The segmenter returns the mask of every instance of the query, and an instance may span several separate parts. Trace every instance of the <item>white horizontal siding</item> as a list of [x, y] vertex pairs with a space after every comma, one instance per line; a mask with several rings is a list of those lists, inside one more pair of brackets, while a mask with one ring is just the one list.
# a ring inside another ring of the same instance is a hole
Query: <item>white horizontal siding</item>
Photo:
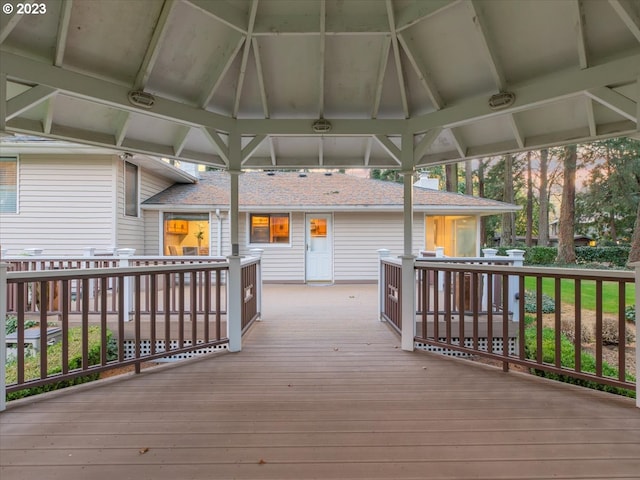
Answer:
[[[291, 245], [248, 245], [249, 240], [248, 229], [248, 215], [244, 213], [240, 215], [239, 228], [239, 239], [241, 244], [240, 255], [248, 255], [251, 248], [263, 248], [262, 261], [262, 272], [264, 281], [277, 282], [304, 282], [305, 263], [304, 234], [304, 213], [294, 212], [291, 216], [290, 233]], [[273, 212], [277, 214], [286, 212]]]
[[71, 155], [21, 155], [19, 159], [19, 193], [17, 214], [0, 214], [0, 244], [12, 254], [21, 253], [24, 248], [43, 248], [46, 254], [80, 254], [87, 245], [105, 249], [115, 243], [114, 229], [112, 156], [98, 155], [87, 156]]
[[[392, 256], [396, 257], [403, 254], [403, 217], [401, 213], [354, 213], [335, 212], [334, 217], [334, 277], [336, 282], [376, 281], [378, 271], [378, 249], [389, 249]], [[424, 234], [423, 214], [414, 214], [413, 246], [412, 251], [415, 255], [422, 247]]]

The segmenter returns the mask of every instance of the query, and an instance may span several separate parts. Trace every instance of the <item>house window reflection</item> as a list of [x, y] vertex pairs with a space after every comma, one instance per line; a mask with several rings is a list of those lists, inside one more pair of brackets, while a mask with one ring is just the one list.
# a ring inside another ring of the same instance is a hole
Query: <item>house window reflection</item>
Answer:
[[192, 255], [210, 255], [210, 222], [208, 213], [164, 213], [163, 220], [163, 240], [164, 254], [173, 256]]

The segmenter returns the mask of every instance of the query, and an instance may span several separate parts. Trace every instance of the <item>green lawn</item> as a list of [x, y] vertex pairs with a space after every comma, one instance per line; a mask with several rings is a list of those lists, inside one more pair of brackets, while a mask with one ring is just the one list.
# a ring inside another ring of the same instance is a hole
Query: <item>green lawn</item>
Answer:
[[[604, 282], [602, 286], [603, 296], [603, 311], [606, 313], [617, 313], [619, 300], [618, 289], [618, 284], [611, 282]], [[582, 308], [589, 310], [596, 310], [596, 286], [595, 281], [581, 281], [581, 293]], [[575, 296], [575, 281], [564, 278], [561, 282], [561, 298], [564, 303], [574, 304]], [[555, 279], [549, 278], [543, 278], [542, 285], [543, 293], [553, 298], [555, 295]], [[635, 304], [635, 288], [634, 284], [627, 284], [625, 294], [625, 305], [631, 305]], [[525, 286], [526, 290], [535, 291], [536, 287], [536, 279], [528, 276], [525, 280]]]

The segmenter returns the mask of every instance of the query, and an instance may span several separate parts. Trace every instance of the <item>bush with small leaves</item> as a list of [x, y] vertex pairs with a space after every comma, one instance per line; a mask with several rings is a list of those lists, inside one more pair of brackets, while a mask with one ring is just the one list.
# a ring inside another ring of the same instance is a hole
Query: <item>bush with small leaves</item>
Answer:
[[[530, 313], [537, 313], [537, 300], [536, 293], [532, 291], [525, 291], [525, 312]], [[550, 297], [542, 293], [542, 313], [555, 313], [555, 304], [554, 300]]]
[[[620, 342], [620, 335], [618, 323], [617, 319], [609, 318], [604, 318], [602, 326], [602, 345], [618, 345]], [[634, 335], [630, 328], [625, 327], [624, 336], [626, 343], [632, 343], [634, 340]]]

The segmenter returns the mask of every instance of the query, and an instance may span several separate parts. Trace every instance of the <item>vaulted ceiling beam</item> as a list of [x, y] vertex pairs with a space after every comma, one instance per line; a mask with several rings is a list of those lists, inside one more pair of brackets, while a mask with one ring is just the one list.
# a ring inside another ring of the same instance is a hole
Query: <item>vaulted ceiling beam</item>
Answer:
[[191, 127], [185, 126], [180, 126], [177, 134], [173, 144], [175, 155], [180, 156], [184, 149], [185, 148], [188, 136], [191, 130]]
[[131, 112], [121, 111], [118, 114], [115, 131], [115, 143], [117, 146], [121, 146], [125, 140], [129, 125], [131, 121]]
[[468, 152], [468, 148], [466, 144], [462, 138], [460, 132], [455, 129], [449, 129], [455, 146], [461, 158], [465, 158]]
[[248, 30], [247, 17], [245, 12], [238, 8], [231, 2], [225, 2], [206, 0], [184, 0], [184, 1], [206, 14], [212, 17], [228, 26], [246, 36]]
[[585, 100], [587, 112], [587, 118], [589, 130], [591, 136], [597, 136], [597, 124], [596, 124], [594, 108], [593, 101], [589, 96], [584, 96]]
[[366, 136], [376, 134], [400, 134], [406, 130], [407, 120], [379, 119], [362, 120], [344, 119], [331, 119], [332, 130], [328, 133], [314, 133], [312, 127], [314, 119], [270, 119], [266, 120], [258, 119], [237, 119], [237, 129], [241, 134], [246, 135], [262, 134], [280, 136], [300, 136], [313, 137], [321, 135], [328, 136]]
[[178, 102], [156, 96], [154, 106], [150, 109], [142, 109], [131, 104], [128, 100], [128, 87], [40, 62], [0, 50], [0, 68], [10, 78], [29, 83], [45, 85], [58, 90], [63, 94], [116, 108], [196, 127], [205, 126], [225, 131], [229, 131], [234, 128], [235, 121], [227, 117]]
[[[317, 15], [312, 13], [307, 15], [268, 15], [260, 16], [255, 26], [254, 36], [281, 36], [286, 35], [309, 36], [316, 36], [321, 34]], [[325, 29], [326, 35], [385, 35], [390, 33], [388, 21], [386, 15], [378, 15], [369, 11], [367, 15], [341, 15], [327, 18]]]
[[274, 167], [277, 163], [277, 159], [275, 145], [276, 139], [272, 137], [268, 137], [269, 141], [270, 158], [270, 162]]
[[635, 9], [632, 1], [628, 0], [609, 0], [610, 4], [634, 36], [640, 43], [640, 15], [637, 9], [637, 3]]
[[257, 135], [243, 148], [241, 152], [241, 156], [243, 163], [252, 156], [252, 155], [267, 137], [264, 135]]
[[414, 150], [414, 163], [418, 163], [418, 162], [425, 154], [427, 150], [434, 142], [441, 133], [443, 128], [437, 127], [425, 133], [422, 139], [415, 145]]
[[203, 109], [208, 106], [221, 83], [224, 76], [228, 71], [239, 52], [245, 40], [243, 35], [237, 34], [231, 38], [226, 48], [216, 59], [215, 66], [210, 72], [208, 80], [204, 82], [207, 88], [203, 90], [198, 103]]
[[55, 96], [51, 96], [46, 102], [46, 106], [45, 113], [43, 120], [43, 133], [50, 134], [53, 123], [53, 118], [55, 103]]
[[57, 90], [53, 88], [41, 85], [37, 85], [8, 100], [6, 108], [6, 120], [9, 120], [17, 116], [50, 98], [57, 93]]
[[388, 154], [399, 164], [401, 163], [401, 149], [394, 144], [389, 138], [388, 136], [384, 135], [375, 135], [373, 137]]
[[229, 147], [225, 144], [223, 140], [218, 133], [218, 132], [212, 129], [203, 127], [201, 130], [214, 147], [227, 166], [230, 162], [229, 155]]
[[396, 26], [396, 31], [400, 32], [436, 14], [447, 8], [459, 3], [459, 0], [432, 0], [428, 1], [420, 0], [414, 0], [414, 2], [400, 12], [398, 12]]
[[268, 104], [268, 98], [264, 80], [261, 58], [258, 42], [255, 36], [252, 40], [254, 59], [255, 59], [258, 87], [260, 91], [262, 106], [265, 119], [268, 119], [270, 116]]
[[391, 38], [393, 50], [399, 89], [404, 114], [405, 118], [409, 118], [409, 110], [406, 89], [402, 67], [401, 58], [397, 35], [395, 28], [395, 17], [393, 9], [393, 4], [391, 0], [386, 0], [387, 13], [389, 22], [389, 27], [391, 31]]
[[134, 90], [142, 90], [146, 87], [148, 80], [155, 65], [158, 55], [167, 32], [168, 22], [171, 12], [174, 6], [174, 0], [165, 0], [156, 24], [151, 38], [148, 45], [142, 62], [138, 70], [134, 84]]
[[585, 33], [585, 26], [583, 6], [583, 0], [573, 0], [573, 10], [575, 17], [575, 22], [577, 27], [576, 34], [576, 41], [578, 56], [580, 67], [583, 69], [588, 67], [588, 58]]
[[18, 14], [17, 12], [17, 8], [14, 8], [12, 13], [8, 14], [4, 13], [0, 14], [0, 43], [3, 43], [20, 21], [26, 15]]
[[622, 95], [607, 87], [600, 87], [586, 91], [586, 95], [595, 101], [614, 111], [620, 115], [632, 121], [637, 122], [637, 104], [630, 99]]
[[320, 0], [320, 36], [319, 43], [318, 72], [319, 77], [318, 82], [318, 108], [319, 118], [323, 118], [324, 114], [325, 94], [325, 73], [326, 55], [325, 51], [326, 45], [326, 37], [325, 33], [326, 29], [326, 0]]
[[530, 80], [522, 85], [507, 86], [507, 90], [514, 93], [516, 97], [514, 104], [504, 109], [496, 111], [491, 109], [488, 104], [488, 96], [484, 95], [461, 101], [454, 105], [450, 105], [439, 111], [429, 113], [409, 119], [409, 131], [417, 133], [425, 131], [438, 126], [448, 128], [467, 124], [475, 121], [517, 112], [583, 94], [585, 90], [597, 89], [604, 86], [626, 84], [636, 82], [640, 72], [640, 55], [636, 54], [614, 60], [581, 70], [573, 68]]
[[373, 145], [373, 137], [369, 137], [367, 140], [365, 151], [364, 160], [364, 166], [368, 166], [370, 162], [371, 153]]
[[240, 70], [237, 82], [232, 117], [237, 118], [239, 109], [240, 101], [242, 97], [242, 90], [246, 73], [246, 69], [252, 45], [251, 41], [257, 12], [258, 0], [253, 0], [251, 4], [246, 37], [244, 41], [244, 46]]
[[374, 99], [374, 103], [371, 114], [371, 118], [377, 118], [381, 101], [385, 75], [387, 66], [389, 62], [389, 52], [391, 44], [391, 37], [387, 36], [382, 45], [377, 78], [376, 83], [376, 87]]
[[423, 62], [417, 57], [417, 49], [414, 43], [409, 36], [398, 34], [398, 38], [406, 54], [418, 77], [421, 84], [429, 97], [431, 102], [436, 110], [439, 110], [444, 107], [444, 102], [435, 85], [431, 79]]
[[57, 34], [54, 64], [56, 66], [62, 66], [66, 47], [66, 43], [73, 4], [73, 0], [69, 0], [61, 3], [61, 8]]

